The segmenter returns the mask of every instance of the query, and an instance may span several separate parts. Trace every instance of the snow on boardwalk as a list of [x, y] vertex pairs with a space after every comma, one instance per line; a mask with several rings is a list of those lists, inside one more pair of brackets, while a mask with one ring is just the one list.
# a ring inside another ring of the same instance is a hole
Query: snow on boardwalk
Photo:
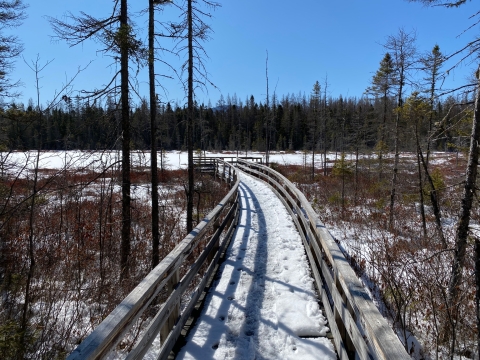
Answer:
[[177, 359], [237, 359], [241, 360], [280, 359], [336, 359], [332, 343], [324, 337], [328, 329], [325, 325], [326, 321], [319, 308], [306, 256], [301, 239], [290, 216], [284, 206], [267, 185], [242, 174], [239, 191], [241, 196], [241, 212], [238, 226], [224, 262], [220, 268], [221, 278], [215, 282], [206, 298], [205, 306], [199, 319], [187, 338], [187, 343], [178, 354]]

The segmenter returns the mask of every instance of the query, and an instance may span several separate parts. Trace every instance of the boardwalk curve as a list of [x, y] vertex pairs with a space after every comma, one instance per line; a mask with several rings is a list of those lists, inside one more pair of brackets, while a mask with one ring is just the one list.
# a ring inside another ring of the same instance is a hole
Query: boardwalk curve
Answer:
[[[230, 163], [217, 159], [201, 163], [200, 171], [211, 172], [213, 176], [230, 184], [231, 191], [162, 261], [69, 356], [69, 360], [111, 358], [111, 351], [134, 326], [152, 302], [161, 304], [157, 314], [148, 317], [148, 323], [125, 359], [140, 359], [144, 358], [169, 359], [178, 351], [179, 340], [191, 326], [191, 320], [205, 295], [205, 291], [235, 231], [241, 236], [240, 244], [251, 241], [251, 246], [234, 245], [230, 262], [243, 260], [243, 264], [220, 281], [221, 286], [217, 292], [227, 294], [228, 303], [220, 300], [206, 323], [209, 329], [203, 332], [209, 341], [197, 342], [198, 347], [210, 347], [209, 355], [190, 358], [213, 359], [219, 354], [231, 359], [273, 359], [271, 348], [275, 349], [278, 358], [294, 359], [322, 358], [319, 344], [323, 344], [325, 351], [329, 350], [329, 345], [318, 339], [326, 330], [322, 327], [325, 322], [319, 311], [311, 280], [305, 277], [310, 266], [313, 282], [326, 315], [338, 359], [359, 359], [406, 360], [410, 358], [402, 344], [365, 290], [339, 248], [302, 193], [285, 177], [260, 163], [257, 158], [246, 161], [238, 158]], [[267, 238], [281, 239], [295, 227], [301, 238], [300, 246], [290, 246], [289, 252], [303, 247], [307, 261], [285, 278], [289, 271], [282, 266], [288, 255], [282, 254], [282, 242], [269, 247]], [[267, 224], [272, 217], [265, 215], [267, 209], [281, 209], [272, 199], [281, 200], [296, 226], [288, 227], [285, 221], [278, 221], [271, 226]], [[263, 181], [274, 192], [265, 198], [251, 188], [263, 182], [245, 180], [240, 188], [238, 178], [239, 170]], [[246, 200], [241, 204], [248, 214], [238, 224], [241, 193]], [[219, 321], [231, 325], [224, 333], [218, 333]], [[292, 294], [301, 294], [307, 305], [301, 305], [297, 298], [291, 300]], [[271, 261], [259, 260], [262, 253], [276, 257]], [[306, 317], [291, 311], [307, 307]], [[299, 288], [297, 279], [310, 286]], [[266, 232], [256, 223], [265, 222]], [[243, 281], [247, 287], [242, 291], [239, 286]], [[234, 311], [241, 307], [245, 309], [244, 313]], [[232, 322], [225, 321], [229, 315], [232, 315]], [[182, 356], [188, 356], [186, 347]], [[309, 323], [312, 318], [316, 320], [315, 324]], [[246, 256], [251, 249], [251, 257]]]
[[328, 330], [325, 317], [321, 313], [301, 238], [290, 215], [281, 202], [267, 185], [246, 175], [240, 175], [241, 181], [239, 188], [240, 198], [240, 213], [239, 222], [225, 260], [220, 269], [219, 278], [210, 291], [203, 310], [185, 345], [178, 354], [177, 359], [326, 359], [336, 359], [333, 345], [325, 336]]

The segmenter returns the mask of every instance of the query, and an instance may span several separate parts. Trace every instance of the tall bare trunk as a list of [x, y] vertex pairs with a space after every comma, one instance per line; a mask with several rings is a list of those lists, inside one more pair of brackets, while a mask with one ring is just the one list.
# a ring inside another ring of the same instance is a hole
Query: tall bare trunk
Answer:
[[477, 358], [480, 358], [480, 240], [477, 236], [475, 239], [475, 277], [476, 291], [475, 295], [476, 313], [477, 337]]
[[193, 149], [193, 114], [194, 112], [193, 91], [193, 27], [192, 0], [188, 0], [187, 18], [188, 24], [188, 94], [187, 129], [187, 140], [188, 162], [188, 178], [187, 201], [187, 233], [193, 230], [193, 207], [194, 185]]
[[159, 262], [159, 222], [158, 187], [157, 154], [157, 128], [156, 124], [157, 106], [155, 88], [155, 70], [154, 63], [155, 59], [154, 36], [154, 0], [149, 0], [149, 24], [148, 35], [149, 57], [148, 61], [149, 69], [150, 112], [151, 144], [151, 176], [152, 196], [151, 201], [152, 241], [152, 270]]
[[[395, 134], [394, 153], [395, 151], [394, 160], [394, 164], [392, 178], [391, 186], [390, 203], [389, 224], [389, 228], [392, 230], [394, 226], [394, 210], [396, 191], [397, 177], [398, 173], [399, 155], [399, 131], [400, 115], [400, 111], [397, 111], [395, 125]], [[399, 79], [400, 84], [399, 89], [397, 105], [399, 110], [403, 104], [402, 96], [404, 77], [405, 79], [404, 70], [404, 66], [402, 63], [401, 67]]]
[[471, 136], [466, 175], [461, 208], [456, 230], [455, 241], [455, 247], [454, 258], [452, 266], [451, 277], [448, 290], [448, 305], [450, 309], [455, 308], [458, 298], [459, 290], [463, 277], [463, 271], [465, 260], [465, 256], [467, 241], [469, 233], [469, 227], [470, 217], [474, 195], [476, 190], [475, 185], [477, 176], [479, 149], [480, 129], [479, 125], [480, 115], [480, 82], [478, 82], [475, 98], [475, 105]]
[[36, 209], [35, 204], [37, 197], [37, 189], [38, 175], [40, 151], [40, 147], [38, 148], [36, 157], [34, 171], [34, 176], [33, 187], [30, 205], [29, 222], [28, 252], [29, 265], [25, 288], [25, 296], [22, 313], [21, 327], [23, 348], [25, 348], [25, 344], [26, 340], [28, 323], [29, 318], [28, 314], [30, 309], [31, 297], [31, 287], [35, 269], [35, 260], [34, 237], [35, 237], [34, 228], [35, 211]]
[[120, 19], [120, 32], [121, 42], [120, 46], [121, 80], [121, 99], [122, 131], [122, 222], [121, 245], [121, 258], [120, 262], [121, 270], [120, 277], [121, 281], [128, 278], [130, 271], [129, 267], [130, 249], [131, 214], [130, 177], [130, 132], [129, 109], [129, 95], [128, 72], [128, 50], [129, 44], [128, 36], [129, 32], [127, 12], [127, 0], [121, 0]]
[[426, 240], [427, 236], [427, 232], [425, 212], [424, 202], [423, 183], [422, 171], [421, 160], [421, 150], [419, 140], [418, 130], [418, 126], [416, 122], [415, 127], [415, 135], [417, 151], [417, 162], [419, 182], [420, 207], [420, 211], [422, 220], [422, 227], [424, 240]]
[[266, 144], [265, 142], [266, 148], [266, 166], [269, 166], [269, 140], [270, 142], [269, 135], [269, 117], [270, 113], [269, 108], [269, 92], [268, 71], [268, 52], [267, 50], [266, 63], [266, 92], [267, 90], [266, 97], [266, 111], [265, 109], [266, 117]]
[[327, 93], [328, 82], [326, 76], [325, 80], [324, 91], [324, 96], [323, 117], [323, 168], [323, 175], [326, 176], [327, 174], [327, 101], [326, 97]]
[[448, 246], [443, 231], [441, 223], [441, 215], [439, 201], [436, 188], [428, 169], [428, 164], [425, 159], [420, 149], [419, 156], [420, 154], [420, 159], [422, 163], [426, 178], [430, 185], [431, 189], [430, 194], [430, 198], [434, 214], [437, 232], [443, 247], [445, 250]]
[[380, 131], [381, 131], [380, 138], [381, 136], [381, 140], [380, 142], [378, 151], [379, 151], [378, 155], [379, 163], [379, 181], [380, 183], [383, 179], [383, 152], [385, 147], [386, 141], [386, 131], [387, 115], [387, 111], [388, 97], [387, 90], [385, 90], [383, 97], [383, 120]]
[[431, 136], [433, 125], [435, 94], [437, 79], [440, 67], [443, 61], [443, 56], [440, 52], [438, 45], [435, 45], [432, 51], [432, 56], [433, 58], [431, 70], [431, 79], [429, 92], [430, 98], [429, 100], [430, 104], [429, 127], [429, 135], [427, 143], [426, 160], [427, 167], [428, 167], [430, 154], [431, 140]]

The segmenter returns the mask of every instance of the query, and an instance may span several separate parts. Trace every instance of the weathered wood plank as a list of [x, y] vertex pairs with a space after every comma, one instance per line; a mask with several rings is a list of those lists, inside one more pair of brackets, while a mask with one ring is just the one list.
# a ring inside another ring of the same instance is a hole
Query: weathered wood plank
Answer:
[[323, 292], [322, 297], [322, 302], [324, 303], [324, 307], [326, 315], [329, 320], [329, 324], [328, 325], [333, 336], [333, 339], [337, 353], [338, 358], [341, 360], [349, 360], [348, 354], [344, 343], [343, 342], [342, 337], [338, 328], [336, 324], [334, 314], [332, 308], [330, 307], [329, 300], [325, 292]]
[[356, 350], [357, 354], [361, 360], [368, 360], [372, 357], [371, 353], [360, 332], [355, 321], [352, 317], [347, 307], [337, 289], [333, 288], [332, 295], [337, 312], [341, 318], [347, 332]]

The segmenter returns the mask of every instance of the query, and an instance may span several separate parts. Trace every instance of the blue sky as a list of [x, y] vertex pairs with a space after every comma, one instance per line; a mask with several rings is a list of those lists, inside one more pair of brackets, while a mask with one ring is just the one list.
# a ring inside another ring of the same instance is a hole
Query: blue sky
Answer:
[[[328, 79], [328, 93], [333, 96], [362, 96], [385, 52], [381, 45], [389, 35], [395, 35], [402, 26], [407, 32], [416, 31], [419, 52], [430, 51], [437, 42], [442, 52], [449, 54], [479, 35], [478, 27], [461, 34], [472, 22], [468, 18], [479, 10], [473, 1], [457, 9], [429, 8], [402, 0], [340, 0], [336, 1], [314, 0], [286, 1], [247, 0], [235, 1], [219, 1], [222, 6], [212, 12], [213, 18], [209, 21], [213, 31], [211, 40], [204, 44], [209, 57], [205, 62], [211, 81], [218, 87], [196, 92], [198, 101], [215, 104], [222, 94], [225, 98], [234, 94], [243, 101], [252, 94], [257, 101], [264, 101], [266, 93], [265, 64], [267, 49], [270, 93], [274, 91], [280, 96], [290, 93], [310, 94], [316, 79], [322, 84]], [[92, 41], [71, 48], [64, 41], [52, 41], [53, 32], [45, 16], [61, 18], [68, 10], [77, 15], [81, 11], [97, 16], [108, 14], [113, 0], [50, 0], [30, 1], [24, 25], [14, 30], [25, 46], [23, 56], [28, 63], [40, 56], [40, 65], [53, 61], [40, 74], [40, 99], [42, 104], [49, 102], [79, 69], [91, 63], [75, 80], [70, 90], [73, 97], [77, 90], [99, 88], [108, 81], [116, 69], [112, 59], [97, 52], [99, 45]], [[36, 99], [35, 74], [19, 58], [13, 78], [23, 81], [22, 95], [17, 102], [27, 103], [29, 98]], [[184, 93], [177, 79], [161, 79], [166, 92], [158, 88], [162, 100], [184, 105]], [[449, 76], [446, 86], [454, 87], [463, 83], [475, 64], [463, 64]], [[140, 32], [146, 27], [146, 17], [133, 13], [141, 8], [137, 0], [131, 2], [130, 13]], [[147, 95], [146, 68], [141, 70], [137, 76], [140, 95]], [[158, 15], [156, 19], [177, 20], [178, 15], [171, 6]], [[184, 59], [161, 54], [176, 69]], [[173, 75], [169, 69], [158, 64], [157, 73]]]

